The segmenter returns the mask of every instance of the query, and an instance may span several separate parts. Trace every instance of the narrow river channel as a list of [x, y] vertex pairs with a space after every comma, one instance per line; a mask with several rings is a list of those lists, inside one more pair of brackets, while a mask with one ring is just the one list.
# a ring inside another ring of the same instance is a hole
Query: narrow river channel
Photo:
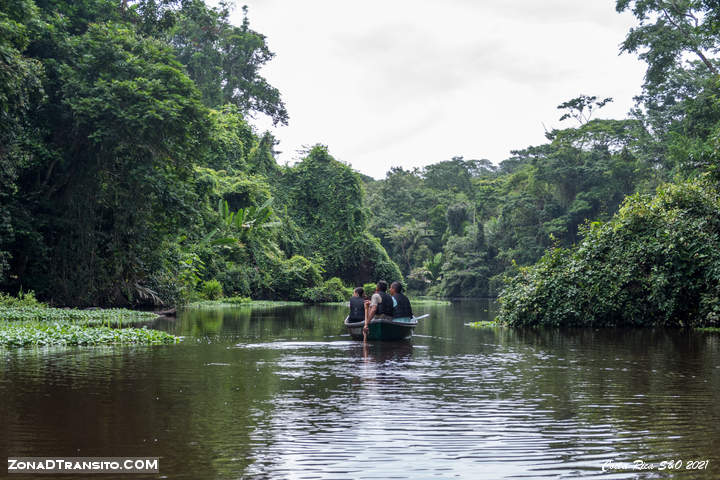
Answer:
[[[429, 313], [410, 342], [364, 344], [350, 340], [341, 326], [346, 309], [338, 306], [251, 308], [247, 307], [186, 311], [176, 320], [161, 321], [153, 326], [186, 337], [175, 346], [0, 350], [0, 456], [158, 456], [161, 474], [148, 478], [219, 479], [258, 478], [473, 478], [720, 478], [720, 334], [659, 330], [470, 329], [465, 323], [492, 318], [495, 306], [490, 300], [414, 308], [417, 313]], [[680, 469], [659, 471], [661, 461], [683, 461]], [[622, 469], [641, 462], [657, 467], [646, 471]], [[706, 468], [687, 470], [688, 462], [707, 460]]]

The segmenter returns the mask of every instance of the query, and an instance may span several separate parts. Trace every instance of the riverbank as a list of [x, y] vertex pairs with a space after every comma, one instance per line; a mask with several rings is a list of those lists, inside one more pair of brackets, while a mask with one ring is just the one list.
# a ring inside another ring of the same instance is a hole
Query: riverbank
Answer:
[[[297, 301], [267, 300], [255, 300], [245, 297], [229, 297], [212, 300], [205, 300], [193, 302], [181, 307], [187, 309], [207, 309], [231, 307], [271, 307], [294, 306], [327, 305], [347, 305], [348, 301], [336, 302], [331, 302], [309, 303]], [[416, 299], [411, 299], [412, 305], [422, 306], [441, 305], [449, 305], [452, 303], [447, 300], [428, 298], [418, 298]]]
[[306, 303], [298, 301], [263, 300], [255, 300], [245, 297], [229, 297], [227, 298], [221, 298], [214, 300], [204, 300], [192, 302], [186, 305], [181, 306], [182, 309], [210, 309], [232, 307], [268, 307], [291, 306], [298, 306], [307, 305]]

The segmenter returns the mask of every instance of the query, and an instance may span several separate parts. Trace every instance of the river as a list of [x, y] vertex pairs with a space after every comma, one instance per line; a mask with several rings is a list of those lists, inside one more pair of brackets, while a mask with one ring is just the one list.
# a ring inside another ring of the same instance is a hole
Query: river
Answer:
[[[410, 342], [367, 344], [350, 340], [341, 327], [345, 309], [339, 306], [205, 309], [182, 312], [177, 320], [161, 320], [155, 326], [185, 337], [183, 343], [174, 346], [31, 349], [0, 351], [0, 456], [160, 456], [160, 473], [146, 478], [198, 479], [278, 478], [461, 478], [484, 479], [519, 478], [720, 478], [720, 334], [658, 330], [469, 329], [464, 323], [493, 318], [493, 301], [469, 301], [446, 306], [415, 306], [416, 313], [429, 313]], [[678, 468], [659, 470], [668, 461]], [[140, 475], [122, 475], [117, 478], [145, 478]], [[646, 470], [635, 470], [643, 461]]]

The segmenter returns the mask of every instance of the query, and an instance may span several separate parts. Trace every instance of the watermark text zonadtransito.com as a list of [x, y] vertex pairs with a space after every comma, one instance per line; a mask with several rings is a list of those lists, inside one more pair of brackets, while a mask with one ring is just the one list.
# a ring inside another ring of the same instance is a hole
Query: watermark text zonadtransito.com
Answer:
[[159, 473], [159, 457], [8, 457], [8, 473], [31, 473], [35, 474], [48, 473], [54, 474], [61, 473], [72, 473], [76, 474], [89, 473]]

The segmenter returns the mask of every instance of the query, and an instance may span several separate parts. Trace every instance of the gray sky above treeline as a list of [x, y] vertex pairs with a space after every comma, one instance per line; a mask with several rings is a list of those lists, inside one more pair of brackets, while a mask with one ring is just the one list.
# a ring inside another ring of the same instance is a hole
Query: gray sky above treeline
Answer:
[[[615, 13], [613, 0], [367, 0], [360, 2], [340, 0], [245, 0], [252, 28], [264, 34], [276, 56], [261, 72], [282, 93], [290, 115], [290, 125], [275, 128], [263, 117], [253, 121], [260, 130], [270, 129], [280, 141], [280, 163], [294, 163], [303, 145], [326, 144], [335, 157], [367, 175], [382, 179], [390, 166], [419, 167], [460, 155], [468, 159], [487, 159], [497, 163], [510, 156], [510, 150], [544, 143], [544, 128], [572, 126], [571, 119], [561, 123], [557, 105], [582, 93], [616, 99], [596, 115], [601, 118], [624, 118], [640, 89], [645, 66], [633, 55], [619, 55], [619, 45], [634, 22], [632, 15]], [[243, 14], [238, 7], [233, 14], [233, 23], [239, 24]]]

